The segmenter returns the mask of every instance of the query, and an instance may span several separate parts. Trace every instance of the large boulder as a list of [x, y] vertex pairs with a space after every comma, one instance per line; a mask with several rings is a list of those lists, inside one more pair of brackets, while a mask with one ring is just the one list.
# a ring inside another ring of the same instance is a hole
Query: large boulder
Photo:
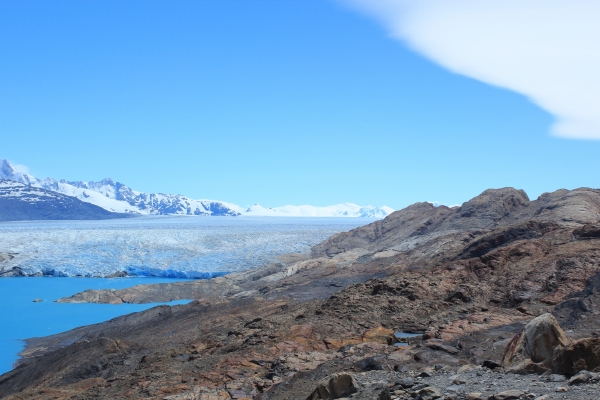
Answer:
[[583, 370], [591, 371], [596, 370], [600, 367], [600, 338], [596, 337], [580, 339], [573, 342], [558, 351], [552, 362], [553, 369], [555, 373], [573, 375]]
[[374, 382], [367, 384], [361, 388], [359, 392], [351, 398], [361, 399], [380, 400], [391, 400], [390, 391], [388, 385], [384, 382]]
[[312, 393], [308, 396], [306, 400], [335, 399], [346, 397], [358, 391], [359, 386], [353, 375], [346, 373], [336, 373], [321, 381]]
[[379, 326], [381, 327], [376, 327], [368, 330], [363, 333], [362, 338], [362, 342], [371, 342], [390, 345], [394, 343], [396, 340], [394, 336], [394, 330], [386, 328]]
[[546, 313], [532, 320], [516, 335], [511, 340], [508, 344], [503, 355], [502, 364], [507, 372], [520, 373], [538, 373], [547, 371], [551, 369], [552, 360], [559, 350], [561, 350], [569, 344], [570, 340], [560, 326], [555, 318], [552, 314]]
[[418, 391], [418, 394], [422, 400], [431, 400], [440, 399], [442, 396], [438, 389], [434, 387], [430, 386], [428, 386]]

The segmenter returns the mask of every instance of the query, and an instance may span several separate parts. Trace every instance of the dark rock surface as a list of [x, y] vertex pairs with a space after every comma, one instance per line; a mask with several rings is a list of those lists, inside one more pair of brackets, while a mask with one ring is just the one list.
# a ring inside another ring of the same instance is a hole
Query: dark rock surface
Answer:
[[587, 224], [583, 226], [574, 230], [573, 233], [574, 237], [579, 240], [591, 239], [595, 239], [600, 238], [600, 224]]
[[[335, 236], [314, 248], [312, 258], [291, 258], [263, 268], [208, 281], [143, 286], [121, 291], [90, 291], [62, 300], [66, 302], [144, 302], [191, 297], [197, 299], [188, 305], [169, 307], [165, 306], [57, 335], [30, 340], [19, 367], [0, 377], [0, 397], [12, 399], [118, 399], [123, 398], [216, 399], [239, 398], [274, 399], [306, 399], [319, 385], [337, 373], [353, 374], [358, 390], [349, 398], [445, 398], [449, 399], [508, 398], [510, 390], [519, 390], [522, 398], [541, 398], [599, 399], [597, 375], [577, 379], [577, 385], [556, 379], [560, 375], [577, 376], [583, 369], [595, 375], [600, 352], [595, 335], [600, 331], [600, 310], [595, 305], [600, 268], [600, 241], [591, 232], [600, 219], [600, 191], [590, 189], [560, 190], [530, 202], [524, 192], [512, 189], [487, 191], [458, 208], [436, 207], [422, 202], [390, 215], [387, 219]], [[567, 334], [569, 344], [553, 356], [554, 370], [545, 375], [510, 375], [491, 363], [501, 360], [512, 338], [532, 319], [551, 312]], [[401, 346], [394, 346], [393, 331], [424, 334]], [[399, 380], [413, 380], [413, 386], [403, 385]]]

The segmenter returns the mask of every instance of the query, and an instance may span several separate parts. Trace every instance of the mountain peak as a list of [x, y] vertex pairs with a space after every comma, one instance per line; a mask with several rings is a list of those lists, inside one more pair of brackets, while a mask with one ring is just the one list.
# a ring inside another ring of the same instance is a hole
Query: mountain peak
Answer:
[[20, 171], [12, 165], [11, 165], [9, 161], [5, 159], [0, 159], [0, 179], [3, 179], [15, 181], [28, 185], [40, 186], [37, 178], [33, 176], [26, 173]]
[[4, 159], [0, 159], [0, 177], [2, 178], [9, 177], [14, 175], [18, 173], [18, 171], [10, 164], [8, 160]]
[[105, 178], [99, 182], [97, 183], [105, 185], [114, 186], [116, 185], [114, 181], [110, 178]]

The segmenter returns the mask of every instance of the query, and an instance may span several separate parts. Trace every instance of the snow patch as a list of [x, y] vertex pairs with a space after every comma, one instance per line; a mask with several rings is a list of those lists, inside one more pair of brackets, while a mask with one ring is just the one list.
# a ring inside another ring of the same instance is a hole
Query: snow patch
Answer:
[[264, 207], [259, 204], [254, 204], [240, 214], [250, 216], [265, 216], [288, 217], [352, 217], [375, 218], [383, 218], [390, 214], [394, 210], [386, 206], [380, 207], [370, 206], [360, 206], [353, 203], [343, 203], [335, 205], [321, 207], [308, 205], [303, 205], [299, 206], [289, 205], [278, 207]]

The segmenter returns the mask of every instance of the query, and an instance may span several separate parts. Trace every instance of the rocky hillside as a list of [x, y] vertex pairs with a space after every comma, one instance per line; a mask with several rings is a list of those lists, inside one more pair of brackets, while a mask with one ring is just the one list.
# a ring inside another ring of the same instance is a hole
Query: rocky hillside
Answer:
[[554, 223], [569, 226], [596, 222], [600, 220], [600, 190], [583, 188], [571, 191], [563, 190], [544, 194], [534, 201], [530, 201], [525, 191], [510, 188], [487, 190], [480, 195], [458, 207], [450, 208], [443, 206], [435, 207], [430, 203], [417, 203], [399, 211], [394, 212], [385, 219], [347, 233], [340, 233], [312, 249], [314, 256], [330, 256], [354, 249], [363, 249], [370, 252], [386, 250], [404, 252], [430, 240], [436, 240], [440, 237], [469, 232], [476, 235], [483, 232], [513, 225], [521, 225], [533, 220], [540, 223]]
[[110, 212], [99, 207], [62, 194], [12, 181], [0, 180], [0, 221], [45, 220], [91, 220], [121, 218], [128, 217], [129, 215]]
[[[370, 399], [446, 398], [453, 399], [563, 398], [584, 399], [598, 398], [598, 375], [580, 373], [600, 368], [600, 344], [593, 338], [600, 330], [600, 191], [587, 188], [550, 192], [531, 202], [523, 191], [508, 188], [487, 191], [457, 208], [437, 207], [420, 202], [367, 226], [335, 236], [315, 247], [311, 258], [291, 258], [263, 268], [208, 281], [143, 286], [117, 291], [88, 291], [60, 300], [66, 302], [145, 302], [183, 298], [197, 299], [188, 305], [157, 308], [54, 336], [30, 340], [18, 368], [0, 377], [0, 397], [14, 399], [87, 398], [219, 399], [242, 398], [273, 399], [319, 399], [347, 397]], [[549, 360], [517, 352], [515, 344], [522, 342], [524, 325], [536, 316], [552, 314], [565, 331], [556, 348], [545, 353]], [[510, 349], [531, 362], [521, 369], [503, 363], [503, 358]], [[529, 375], [514, 385], [514, 375], [504, 375], [502, 364], [517, 373], [546, 373], [542, 378]], [[417, 333], [417, 337], [405, 338], [405, 332]], [[569, 376], [585, 376], [568, 383]]]

